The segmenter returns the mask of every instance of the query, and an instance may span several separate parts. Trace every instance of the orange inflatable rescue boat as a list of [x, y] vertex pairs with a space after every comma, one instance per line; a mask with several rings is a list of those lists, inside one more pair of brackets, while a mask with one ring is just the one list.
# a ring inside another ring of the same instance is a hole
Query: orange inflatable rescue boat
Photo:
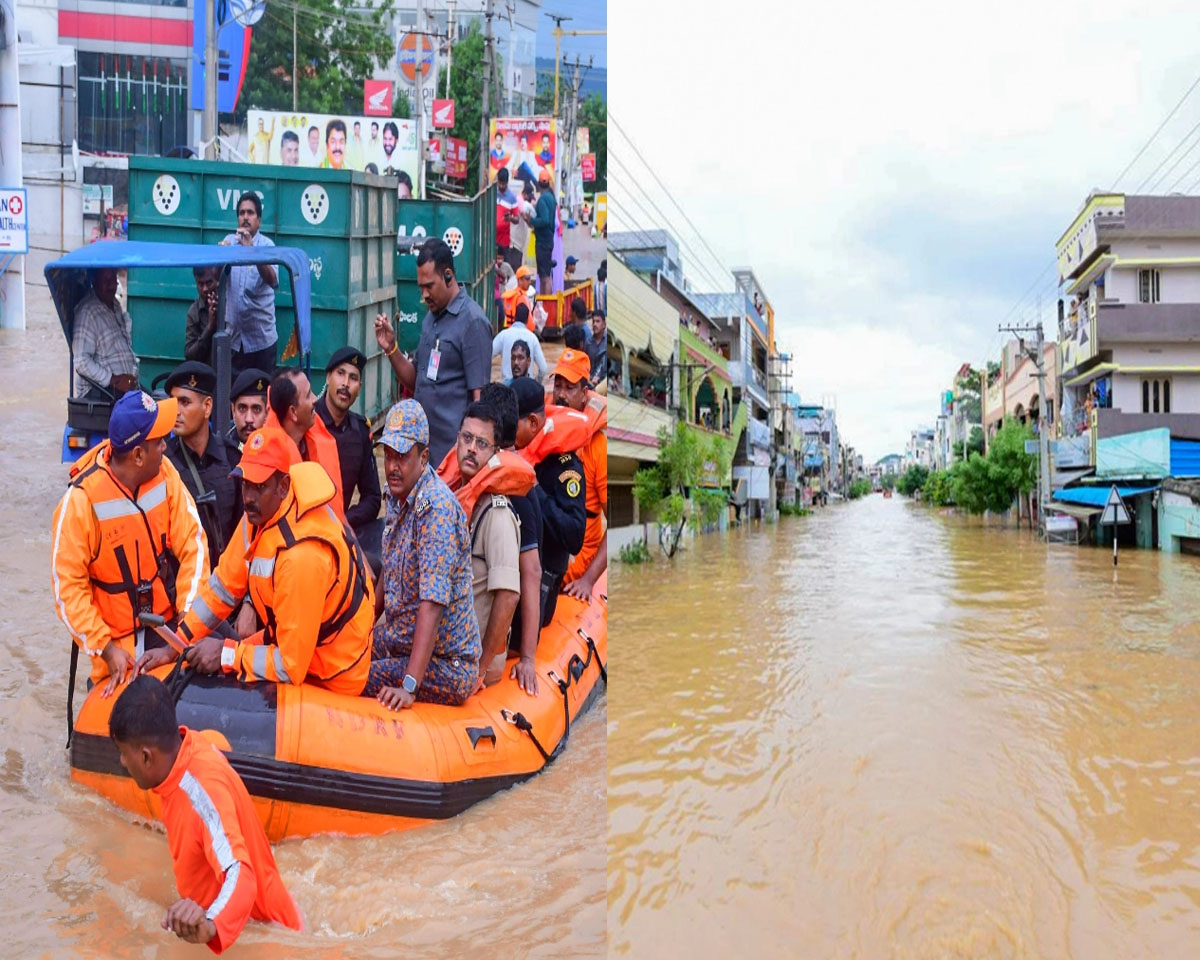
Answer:
[[[561, 595], [553, 622], [541, 631], [537, 652], [538, 696], [527, 695], [505, 671], [505, 678], [456, 707], [423, 703], [392, 713], [372, 698], [338, 695], [312, 685], [243, 684], [226, 675], [192, 676], [182, 686], [177, 706], [178, 721], [218, 744], [245, 783], [270, 839], [329, 833], [361, 835], [404, 829], [452, 817], [474, 804], [537, 774], [566, 748], [572, 723], [590, 706], [607, 682], [607, 574], [598, 579], [590, 605]], [[102, 699], [99, 684], [88, 694], [75, 723], [69, 755], [73, 778], [133, 813], [160, 818], [158, 796], [138, 788], [122, 767], [107, 727], [114, 698]], [[164, 679], [173, 668], [163, 667], [155, 674]]]

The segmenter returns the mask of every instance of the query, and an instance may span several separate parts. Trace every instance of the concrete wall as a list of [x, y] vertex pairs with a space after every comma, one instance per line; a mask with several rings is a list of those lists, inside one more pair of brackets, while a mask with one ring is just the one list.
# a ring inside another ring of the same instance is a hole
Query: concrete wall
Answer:
[[1113, 385], [1113, 408], [1125, 413], [1143, 413], [1142, 392], [1142, 379], [1160, 379], [1169, 378], [1171, 382], [1171, 413], [1200, 413], [1200, 374], [1174, 374], [1154, 376], [1149, 374], [1144, 375], [1114, 373], [1112, 377]]
[[1158, 510], [1159, 524], [1160, 550], [1174, 553], [1180, 551], [1179, 537], [1200, 539], [1200, 508], [1188, 496], [1163, 490], [1160, 494]]

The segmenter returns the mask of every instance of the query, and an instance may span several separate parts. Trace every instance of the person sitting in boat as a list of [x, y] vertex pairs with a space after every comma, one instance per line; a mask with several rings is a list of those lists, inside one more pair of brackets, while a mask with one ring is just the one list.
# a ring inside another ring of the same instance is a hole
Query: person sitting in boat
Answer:
[[591, 433], [588, 418], [582, 413], [565, 408], [547, 410], [542, 386], [527, 378], [520, 378], [511, 385], [517, 396], [519, 414], [516, 443], [518, 451], [534, 467], [538, 480], [535, 490], [542, 517], [541, 546], [542, 580], [541, 627], [549, 626], [556, 608], [558, 595], [572, 555], [578, 553], [584, 545], [586, 522], [586, 491], [583, 465], [576, 451], [587, 443]]
[[[369, 670], [369, 637], [375, 616], [373, 592], [364, 557], [352, 532], [333, 510], [335, 487], [321, 464], [298, 462], [293, 442], [278, 428], [267, 427], [250, 435], [235, 473], [241, 478], [245, 513], [217, 567], [188, 610], [178, 629], [190, 645], [184, 657], [199, 673], [233, 673], [243, 682], [313, 683], [340, 694], [355, 696], [362, 691]], [[242, 642], [209, 635], [248, 594], [263, 630]], [[147, 653], [138, 664], [138, 673], [176, 659], [174, 650]]]
[[471, 549], [466, 515], [452, 492], [429, 466], [429, 426], [423, 407], [414, 399], [405, 399], [390, 408], [380, 442], [385, 448], [385, 473], [388, 492], [382, 550], [382, 570], [376, 593], [376, 614], [385, 614], [374, 633], [369, 677], [362, 695], [374, 696], [390, 710], [408, 709], [418, 700], [461, 705], [477, 688], [481, 647], [472, 598]]
[[520, 595], [520, 531], [517, 516], [506, 495], [526, 495], [537, 481], [532, 467], [519, 455], [499, 448], [499, 412], [478, 400], [468, 407], [460, 427], [456, 445], [439, 467], [438, 474], [456, 496], [469, 522], [474, 610], [481, 639], [480, 682], [490, 686], [502, 678], [506, 660], [510, 626]]
[[586, 493], [586, 526], [583, 547], [574, 556], [564, 578], [564, 592], [589, 603], [594, 584], [607, 567], [607, 542], [605, 534], [607, 519], [607, 440], [605, 430], [607, 422], [606, 401], [591, 390], [589, 382], [592, 363], [590, 356], [584, 351], [566, 350], [561, 354], [553, 376], [553, 393], [555, 405], [584, 413], [588, 418], [590, 437], [578, 451], [584, 470]]
[[[519, 658], [510, 675], [529, 696], [537, 696], [538, 688], [535, 659], [540, 627], [541, 563], [540, 555], [541, 515], [533, 489], [525, 495], [508, 494], [508, 500], [519, 520], [520, 542], [519, 548], [520, 600], [512, 618], [509, 649], [519, 652]], [[499, 417], [496, 429], [501, 450], [515, 453], [518, 406], [515, 392], [505, 384], [492, 382], [481, 389], [480, 401], [494, 407]]]
[[235, 942], [249, 919], [277, 923], [298, 931], [304, 928], [298, 908], [285, 887], [265, 833], [245, 785], [216, 745], [178, 724], [174, 702], [166, 686], [154, 677], [140, 676], [118, 698], [109, 719], [109, 733], [119, 752], [120, 762], [140, 789], [154, 791], [160, 797], [179, 898], [168, 907], [160, 925], [188, 943], [205, 944], [218, 955]]
[[317, 462], [323, 467], [334, 484], [337, 495], [330, 504], [340, 520], [345, 520], [343, 481], [337, 442], [316, 412], [317, 400], [307, 376], [300, 367], [278, 367], [275, 372], [268, 391], [268, 410], [266, 426], [280, 428], [295, 447], [302, 461]]
[[72, 687], [78, 649], [90, 656], [90, 683], [108, 682], [101, 694], [108, 698], [126, 678], [146, 645], [162, 644], [155, 634], [145, 635], [138, 622], [139, 613], [153, 613], [172, 621], [195, 600], [201, 581], [209, 574], [209, 555], [198, 512], [175, 467], [164, 458], [165, 440], [176, 422], [178, 403], [174, 398], [157, 401], [141, 391], [131, 391], [115, 402], [109, 425], [109, 438], [84, 454], [71, 469], [69, 485], [52, 518], [52, 575], [55, 610], [72, 637]]

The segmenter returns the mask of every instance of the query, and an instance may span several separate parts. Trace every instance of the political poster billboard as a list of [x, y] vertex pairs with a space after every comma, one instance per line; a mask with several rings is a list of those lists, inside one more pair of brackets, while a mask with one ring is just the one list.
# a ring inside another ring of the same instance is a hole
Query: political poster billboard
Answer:
[[489, 128], [489, 180], [494, 181], [500, 168], [508, 168], [511, 180], [537, 181], [542, 170], [547, 170], [553, 184], [557, 186], [558, 154], [561, 147], [558, 138], [558, 127], [556, 119], [541, 117], [492, 118]]
[[418, 157], [415, 121], [409, 119], [346, 115], [342, 116], [286, 111], [249, 110], [248, 115], [249, 159], [252, 163], [330, 169], [344, 169], [394, 175], [403, 170], [417, 184]]

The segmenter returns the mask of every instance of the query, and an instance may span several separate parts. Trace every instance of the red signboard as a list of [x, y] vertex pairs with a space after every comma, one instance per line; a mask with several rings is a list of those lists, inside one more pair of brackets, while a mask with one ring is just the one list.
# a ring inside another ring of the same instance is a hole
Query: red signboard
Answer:
[[393, 85], [391, 81], [385, 80], [365, 79], [364, 84], [364, 101], [363, 114], [369, 116], [391, 116], [393, 108]]
[[581, 168], [583, 181], [588, 182], [593, 182], [596, 178], [596, 159], [594, 153], [588, 153], [581, 156]]
[[468, 165], [467, 140], [447, 136], [445, 154], [445, 177], [456, 179], [465, 179], [468, 174]]
[[432, 126], [437, 129], [453, 129], [455, 122], [455, 100], [433, 99]]

